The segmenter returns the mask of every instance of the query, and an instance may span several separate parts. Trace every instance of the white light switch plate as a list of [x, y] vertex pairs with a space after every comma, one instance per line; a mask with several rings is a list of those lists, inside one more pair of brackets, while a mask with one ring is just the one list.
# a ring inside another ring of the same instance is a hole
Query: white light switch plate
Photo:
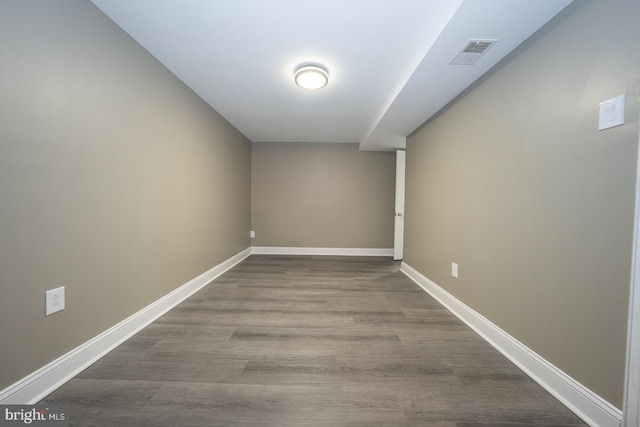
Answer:
[[599, 125], [598, 129], [602, 130], [617, 126], [624, 124], [625, 100], [627, 94], [624, 94], [600, 103], [599, 116]]
[[454, 278], [458, 278], [458, 264], [456, 263], [452, 263], [452, 268], [451, 273]]

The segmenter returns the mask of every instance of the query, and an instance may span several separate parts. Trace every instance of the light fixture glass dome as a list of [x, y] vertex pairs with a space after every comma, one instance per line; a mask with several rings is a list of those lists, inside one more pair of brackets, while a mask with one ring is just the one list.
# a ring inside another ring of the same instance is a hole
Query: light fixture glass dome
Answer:
[[328, 70], [320, 64], [308, 63], [297, 66], [294, 73], [295, 79], [295, 83], [302, 88], [310, 90], [314, 90], [322, 88], [328, 84]]

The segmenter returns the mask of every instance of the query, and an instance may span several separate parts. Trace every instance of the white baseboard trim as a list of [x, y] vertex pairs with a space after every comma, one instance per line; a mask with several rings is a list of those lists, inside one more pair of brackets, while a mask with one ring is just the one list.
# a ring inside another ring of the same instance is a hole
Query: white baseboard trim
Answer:
[[383, 248], [324, 248], [302, 247], [266, 247], [254, 246], [250, 248], [252, 254], [261, 255], [314, 255], [337, 256], [393, 256], [393, 249]]
[[126, 340], [222, 274], [252, 254], [248, 248], [214, 267], [183, 285], [88, 341], [20, 380], [0, 392], [0, 404], [35, 404], [112, 350]]
[[437, 300], [444, 306], [527, 374], [588, 424], [594, 427], [620, 427], [623, 413], [618, 409], [583, 385], [578, 382], [478, 313], [404, 262], [401, 265], [401, 271]]

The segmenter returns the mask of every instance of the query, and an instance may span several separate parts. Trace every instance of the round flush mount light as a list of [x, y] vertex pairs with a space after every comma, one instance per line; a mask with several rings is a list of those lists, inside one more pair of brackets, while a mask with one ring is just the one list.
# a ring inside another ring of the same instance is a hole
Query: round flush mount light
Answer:
[[328, 70], [322, 65], [314, 63], [305, 63], [297, 66], [294, 72], [295, 82], [299, 87], [310, 90], [315, 90], [320, 89], [327, 85], [328, 81]]

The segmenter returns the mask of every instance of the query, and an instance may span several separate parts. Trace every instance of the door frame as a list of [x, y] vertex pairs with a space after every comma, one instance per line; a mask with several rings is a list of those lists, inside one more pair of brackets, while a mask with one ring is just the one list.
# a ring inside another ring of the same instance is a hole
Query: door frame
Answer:
[[396, 166], [395, 189], [394, 220], [394, 260], [403, 260], [404, 233], [405, 189], [406, 161], [406, 150], [396, 150]]
[[[636, 183], [634, 224], [630, 292], [627, 349], [627, 355], [625, 377], [625, 389], [623, 407], [623, 420], [622, 425], [626, 427], [634, 427], [640, 425], [640, 193], [640, 149], [638, 153], [636, 172]], [[639, 134], [639, 148], [640, 146], [640, 132]]]

